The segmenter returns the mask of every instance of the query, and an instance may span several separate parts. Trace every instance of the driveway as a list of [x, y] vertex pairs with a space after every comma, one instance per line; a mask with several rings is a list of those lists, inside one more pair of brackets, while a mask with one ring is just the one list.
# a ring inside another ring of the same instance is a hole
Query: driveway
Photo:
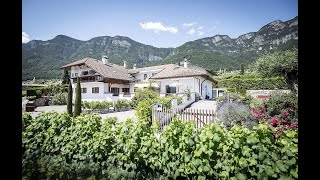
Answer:
[[213, 110], [215, 111], [216, 109], [216, 101], [214, 100], [199, 100], [199, 101], [192, 104], [190, 108], [189, 106], [189, 109], [198, 109]]
[[[103, 114], [99, 114], [97, 115], [101, 116], [103, 120], [104, 119], [108, 117], [117, 117], [119, 122], [124, 121], [128, 118], [132, 118], [133, 120], [137, 120], [137, 118], [135, 115], [135, 110], [130, 110], [128, 111], [118, 112]], [[41, 112], [54, 112], [63, 113], [67, 111], [67, 106], [65, 105], [59, 105], [61, 106], [55, 105], [57, 106], [40, 106], [36, 108], [34, 112], [30, 112], [30, 113], [33, 118], [37, 116]]]

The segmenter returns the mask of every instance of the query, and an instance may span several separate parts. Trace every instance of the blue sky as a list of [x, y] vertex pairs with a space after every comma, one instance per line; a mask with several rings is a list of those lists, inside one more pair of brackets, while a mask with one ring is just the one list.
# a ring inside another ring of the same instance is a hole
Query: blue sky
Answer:
[[258, 31], [262, 26], [275, 20], [279, 20], [286, 21], [295, 17], [298, 15], [298, 0], [190, 0], [82, 0], [22, 0], [22, 35], [23, 43], [33, 39], [44, 40], [49, 40], [60, 34], [66, 35], [81, 40], [88, 40], [94, 37], [101, 36], [126, 36], [136, 41], [157, 47], [177, 47], [188, 41], [194, 40], [206, 37], [211, 37], [218, 34], [223, 34], [235, 38], [245, 33]]

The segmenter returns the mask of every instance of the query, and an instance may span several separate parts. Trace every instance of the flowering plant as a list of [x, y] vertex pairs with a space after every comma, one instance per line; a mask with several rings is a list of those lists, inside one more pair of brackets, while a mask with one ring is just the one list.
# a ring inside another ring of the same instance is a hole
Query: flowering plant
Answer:
[[298, 119], [294, 119], [294, 113], [292, 108], [288, 108], [285, 110], [279, 115], [277, 115], [272, 118], [267, 114], [264, 107], [262, 106], [257, 107], [259, 108], [254, 108], [253, 107], [252, 112], [255, 118], [259, 119], [259, 122], [264, 124], [268, 124], [269, 126], [273, 131], [273, 135], [276, 137], [282, 134], [282, 132], [287, 130], [290, 129], [297, 129], [298, 127]]

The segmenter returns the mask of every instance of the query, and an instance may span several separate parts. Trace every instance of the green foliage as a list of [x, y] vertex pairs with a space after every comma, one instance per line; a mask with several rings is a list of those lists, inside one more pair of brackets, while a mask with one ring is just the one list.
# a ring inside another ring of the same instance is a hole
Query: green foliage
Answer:
[[269, 89], [287, 89], [287, 86], [284, 78], [280, 77], [260, 78], [261, 77], [251, 78], [241, 78], [233, 77], [235, 78], [222, 79], [219, 81], [217, 86], [219, 87], [228, 88], [245, 89], [250, 90]]
[[22, 91], [22, 97], [26, 96], [26, 91]]
[[217, 121], [222, 122], [222, 123], [225, 127], [229, 129], [231, 127], [235, 125], [241, 125], [251, 129], [254, 125], [258, 123], [258, 120], [254, 118], [249, 107], [240, 102], [223, 102], [225, 103], [220, 103], [217, 107]]
[[241, 68], [240, 75], [244, 75], [244, 64], [241, 64]]
[[74, 115], [75, 117], [80, 115], [81, 111], [81, 87], [79, 77], [77, 77], [77, 83], [75, 91], [76, 95], [75, 96], [75, 102], [74, 111]]
[[258, 60], [253, 64], [253, 68], [260, 74], [265, 77], [279, 76], [283, 76], [286, 80], [288, 84], [288, 88], [293, 90], [294, 89], [293, 85], [298, 83], [298, 51], [295, 47], [294, 49], [290, 49], [288, 50], [271, 53], [268, 53], [258, 58]]
[[251, 102], [254, 99], [250, 96], [242, 93], [236, 92], [235, 93], [231, 91], [231, 92], [228, 91], [224, 93], [224, 95], [217, 98], [217, 103], [218, 105], [224, 102], [237, 102], [242, 103], [248, 106], [249, 106]]
[[124, 109], [128, 109], [131, 105], [132, 104], [131, 101], [124, 99], [120, 99], [114, 102], [114, 104], [115, 108], [119, 110]]
[[283, 111], [286, 111], [291, 108], [294, 119], [298, 119], [298, 95], [294, 93], [288, 93], [290, 94], [284, 93], [273, 93], [270, 98], [265, 101], [264, 100], [263, 106], [265, 107], [267, 114], [271, 117], [273, 117], [277, 115], [282, 114]]
[[35, 96], [27, 96], [26, 99], [32, 101], [38, 98]]
[[69, 85], [67, 84], [49, 84], [47, 87], [47, 94], [52, 96], [58, 93], [61, 93], [68, 92]]
[[29, 96], [36, 96], [36, 98], [40, 98], [42, 95], [42, 91], [46, 88], [42, 87], [37, 87], [33, 88], [28, 88], [26, 91], [26, 95]]
[[66, 105], [68, 100], [68, 94], [66, 93], [58, 93], [54, 95], [52, 99], [52, 103], [55, 105]]
[[23, 179], [158, 179], [162, 178], [167, 179], [278, 179], [282, 178], [293, 179], [298, 179], [298, 135], [297, 130], [286, 130], [277, 139], [273, 136], [270, 128], [264, 124], [257, 125], [251, 130], [241, 126], [233, 126], [229, 131], [218, 124], [210, 124], [205, 126], [197, 131], [194, 122], [184, 123], [176, 119], [159, 135], [157, 122], [150, 127], [147, 122], [142, 120], [135, 122], [129, 119], [124, 122], [117, 123], [115, 118], [111, 118], [101, 121], [101, 117], [96, 115], [89, 115], [72, 118], [68, 114], [42, 113], [31, 121], [30, 116], [23, 115], [24, 121], [30, 125], [24, 125], [25, 129], [22, 133], [22, 170]]
[[69, 80], [68, 85], [68, 90], [67, 105], [67, 111], [70, 116], [72, 116], [73, 112], [72, 114], [72, 100], [73, 92], [71, 83]]
[[147, 88], [142, 88], [144, 89], [139, 89], [135, 92], [135, 96], [132, 99], [132, 103], [133, 107], [135, 107], [139, 104], [138, 103], [146, 99], [153, 99], [159, 97], [159, 95], [153, 91]]
[[62, 79], [62, 84], [69, 84], [70, 80], [69, 78], [69, 74], [67, 70], [64, 70], [63, 81]]

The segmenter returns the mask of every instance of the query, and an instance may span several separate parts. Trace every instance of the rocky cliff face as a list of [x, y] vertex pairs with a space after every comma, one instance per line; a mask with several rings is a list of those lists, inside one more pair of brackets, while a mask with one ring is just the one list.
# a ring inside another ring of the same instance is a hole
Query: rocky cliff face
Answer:
[[298, 37], [298, 16], [288, 21], [284, 22], [278, 20], [274, 21], [264, 26], [257, 32], [250, 32], [233, 39], [226, 35], [217, 35], [188, 42], [176, 48], [158, 48], [137, 42], [127, 37], [119, 36], [112, 37], [108, 36], [96, 37], [86, 41], [82, 41], [63, 35], [59, 35], [49, 41], [34, 40], [22, 45], [22, 79], [43, 78], [62, 78], [62, 73], [61, 66], [70, 62], [86, 57], [90, 57], [100, 59], [103, 53], [107, 53], [111, 62], [121, 65], [126, 60], [129, 68], [134, 64], [141, 66], [155, 65], [180, 62], [185, 56], [192, 63], [214, 70], [221, 69], [238, 69], [240, 63], [248, 64], [253, 61], [262, 53], [269, 51], [275, 51], [293, 47], [297, 47]]

